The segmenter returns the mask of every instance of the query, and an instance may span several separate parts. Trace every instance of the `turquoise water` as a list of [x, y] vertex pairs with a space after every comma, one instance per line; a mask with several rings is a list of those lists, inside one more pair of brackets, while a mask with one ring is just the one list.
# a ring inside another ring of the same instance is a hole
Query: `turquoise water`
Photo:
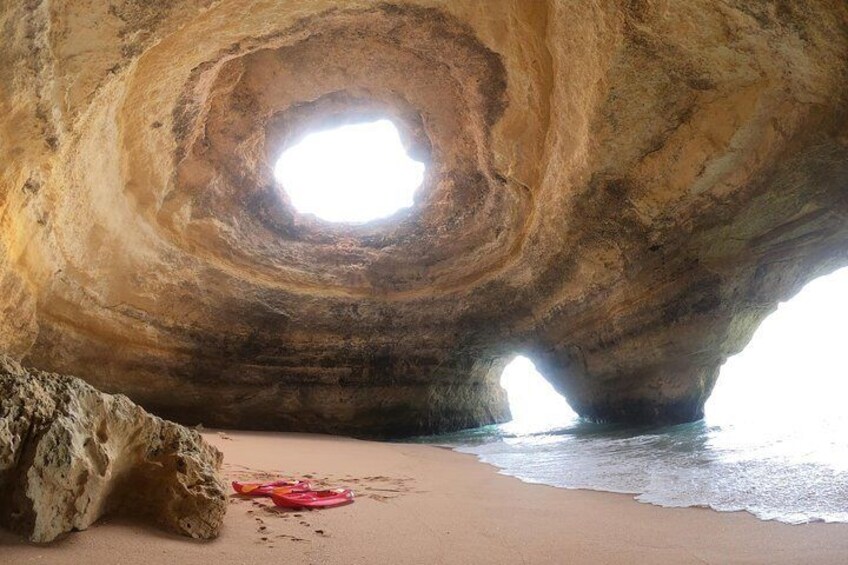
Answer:
[[523, 481], [561, 487], [632, 493], [641, 502], [674, 507], [702, 506], [721, 511], [747, 511], [762, 519], [796, 524], [814, 521], [848, 522], [848, 367], [844, 350], [848, 342], [848, 268], [812, 282], [762, 324], [747, 349], [726, 362], [702, 422], [663, 428], [627, 428], [581, 422], [527, 361], [522, 359], [505, 371], [501, 384], [507, 389], [516, 420], [509, 424], [472, 430], [432, 440], [474, 455]]

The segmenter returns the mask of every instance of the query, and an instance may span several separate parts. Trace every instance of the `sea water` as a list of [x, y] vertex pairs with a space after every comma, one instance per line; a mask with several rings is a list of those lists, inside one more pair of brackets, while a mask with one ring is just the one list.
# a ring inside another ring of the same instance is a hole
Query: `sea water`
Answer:
[[[536, 434], [514, 435], [501, 429], [479, 430], [470, 437], [455, 437], [449, 440], [457, 450], [477, 455], [480, 459], [523, 481], [574, 489], [585, 489], [634, 494], [638, 501], [671, 507], [704, 506], [721, 511], [745, 510], [762, 519], [794, 523], [814, 521], [848, 522], [848, 470], [844, 464], [846, 450], [833, 439], [830, 446], [820, 444], [829, 442], [800, 434], [790, 437], [761, 438], [754, 442], [743, 430], [703, 422], [653, 429], [631, 429], [576, 422], [571, 426]], [[841, 453], [831, 460], [827, 452], [830, 447]]]
[[[701, 506], [721, 511], [747, 511], [762, 519], [796, 524], [813, 521], [848, 522], [848, 355], [848, 268], [812, 283], [762, 324], [746, 351], [730, 359], [723, 368], [703, 421], [662, 428], [631, 428], [582, 422], [546, 383], [533, 385], [531, 362], [519, 358], [523, 366], [511, 366], [502, 382], [508, 390], [516, 419], [512, 423], [443, 436], [435, 440], [477, 457], [524, 481], [566, 488], [631, 493], [641, 502], [674, 507]], [[547, 411], [556, 415], [558, 421], [539, 417]], [[536, 386], [549, 387], [544, 393], [532, 390]]]

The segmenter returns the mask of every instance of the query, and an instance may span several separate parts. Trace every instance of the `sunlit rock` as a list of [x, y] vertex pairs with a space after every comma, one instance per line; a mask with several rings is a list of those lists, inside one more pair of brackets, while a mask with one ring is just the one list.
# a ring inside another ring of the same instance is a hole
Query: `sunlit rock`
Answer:
[[[188, 423], [370, 435], [425, 433], [501, 421], [509, 416], [498, 380], [504, 363], [517, 352], [527, 353], [579, 414], [599, 420], [665, 422], [698, 419], [723, 360], [744, 346], [761, 319], [808, 280], [848, 262], [848, 102], [848, 6], [843, 2], [583, 2], [571, 1], [403, 2], [124, 2], [4, 3], [0, 56], [0, 208], [0, 347], [31, 366], [78, 375], [104, 391], [123, 393], [154, 413]], [[359, 225], [333, 224], [296, 211], [272, 174], [277, 157], [308, 134], [334, 125], [391, 119], [410, 158], [428, 165], [413, 205], [387, 218]]]
[[147, 521], [169, 531], [195, 538], [217, 537], [226, 508], [226, 500], [218, 472], [222, 458], [220, 452], [205, 443], [198, 433], [148, 414], [125, 397], [103, 394], [74, 377], [25, 370], [7, 359], [0, 358], [0, 524], [40, 543], [49, 542], [68, 532], [86, 529], [104, 514], [123, 514]]

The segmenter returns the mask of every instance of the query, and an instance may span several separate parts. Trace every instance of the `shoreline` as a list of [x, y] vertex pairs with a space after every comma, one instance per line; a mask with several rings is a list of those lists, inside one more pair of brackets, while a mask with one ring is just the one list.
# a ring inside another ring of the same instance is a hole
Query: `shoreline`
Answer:
[[224, 480], [303, 476], [321, 485], [352, 487], [358, 496], [355, 504], [321, 511], [280, 511], [267, 501], [232, 497], [220, 538], [203, 543], [168, 534], [123, 518], [107, 518], [85, 532], [74, 533], [52, 546], [33, 546], [7, 532], [0, 533], [0, 563], [136, 563], [148, 565], [156, 563], [523, 563], [844, 563], [848, 552], [848, 525], [819, 522], [793, 525], [761, 520], [745, 511], [721, 512], [705, 507], [663, 507], [637, 501], [630, 494], [563, 488], [523, 481], [479, 460], [476, 455], [424, 444], [383, 443], [328, 436], [268, 432], [205, 431], [202, 436], [224, 452]]
[[[459, 453], [475, 456], [479, 462], [492, 467], [499, 473], [528, 484], [540, 484], [562, 489], [629, 495], [638, 503], [663, 508], [702, 508], [721, 513], [744, 513], [764, 522], [772, 522], [793, 526], [808, 524], [848, 524], [848, 512], [843, 508], [846, 495], [844, 472], [821, 463], [815, 468], [805, 468], [797, 462], [773, 465], [782, 474], [779, 481], [774, 474], [763, 476], [762, 467], [766, 465], [755, 459], [734, 465], [713, 464], [708, 454], [700, 455], [705, 462], [676, 467], [673, 463], [667, 468], [661, 465], [655, 469], [662, 480], [652, 479], [654, 470], [649, 471], [640, 467], [628, 468], [625, 457], [614, 462], [594, 460], [592, 451], [586, 456], [592, 463], [584, 466], [585, 458], [581, 459], [579, 449], [561, 461], [552, 460], [549, 467], [538, 467], [532, 462], [533, 449], [478, 450], [479, 444], [464, 445], [457, 443], [446, 445]], [[598, 478], [596, 471], [597, 465], [611, 465], [613, 472]], [[715, 489], [697, 487], [715, 484], [716, 478], [723, 488]], [[572, 473], [569, 467], [554, 467], [557, 462], [562, 465], [574, 465], [579, 471]], [[492, 439], [491, 445], [510, 444], [505, 440]], [[787, 493], [788, 484], [785, 477], [792, 477], [791, 491]], [[752, 482], [750, 476], [759, 476], [760, 482]], [[816, 476], [817, 483], [803, 481]], [[746, 472], [739, 471], [746, 466]]]
[[781, 521], [775, 518], [769, 519], [762, 518], [747, 509], [729, 510], [721, 510], [706, 504], [667, 506], [647, 500], [638, 500], [643, 493], [626, 491], [618, 491], [599, 488], [585, 487], [572, 487], [552, 485], [546, 483], [523, 479], [519, 476], [508, 473], [496, 464], [485, 461], [477, 454], [464, 452], [447, 446], [439, 445], [432, 445], [441, 449], [446, 449], [460, 455], [470, 456], [475, 459], [477, 463], [487, 466], [495, 470], [498, 475], [514, 479], [525, 485], [547, 487], [552, 489], [579, 492], [607, 494], [617, 496], [622, 496], [631, 501], [640, 504], [662, 509], [685, 509], [702, 510], [722, 514], [740, 514], [749, 516], [761, 522], [781, 524], [787, 526], [800, 526], [820, 524], [840, 524], [848, 527], [848, 522], [830, 521], [822, 519], [815, 519], [803, 522], [794, 523]]

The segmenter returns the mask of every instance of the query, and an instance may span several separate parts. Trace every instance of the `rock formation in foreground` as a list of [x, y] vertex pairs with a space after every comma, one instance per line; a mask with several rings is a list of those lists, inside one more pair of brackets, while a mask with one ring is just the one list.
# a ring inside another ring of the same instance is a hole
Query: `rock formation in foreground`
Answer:
[[[617, 422], [678, 422], [698, 419], [724, 360], [744, 347], [761, 320], [811, 278], [848, 263], [848, 6], [845, 0], [603, 0], [460, 0], [261, 2], [246, 0], [55, 2], [0, 2], [0, 149], [0, 348], [30, 366], [80, 376], [101, 390], [124, 394], [153, 413], [189, 424], [393, 436], [474, 426], [508, 418], [499, 371], [514, 354], [527, 353], [582, 416]], [[428, 164], [414, 206], [382, 220], [361, 225], [333, 224], [297, 212], [272, 172], [279, 154], [307, 133], [338, 124], [381, 118], [393, 119], [411, 156]]]
[[124, 396], [101, 393], [77, 378], [23, 369], [14, 362], [0, 358], [0, 525], [40, 543], [49, 542], [68, 532], [85, 529], [105, 514], [121, 514], [144, 520], [166, 530], [195, 538], [212, 538], [217, 536], [226, 508], [226, 498], [218, 473], [222, 458], [221, 453], [203, 441], [197, 432], [148, 414]]

